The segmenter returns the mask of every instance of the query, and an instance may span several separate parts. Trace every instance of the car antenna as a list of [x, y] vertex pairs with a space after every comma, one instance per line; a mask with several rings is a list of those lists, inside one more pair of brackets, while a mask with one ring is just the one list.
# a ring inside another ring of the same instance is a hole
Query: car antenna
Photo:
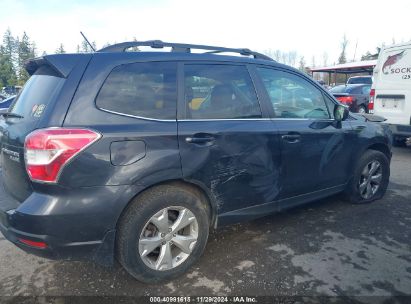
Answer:
[[84, 39], [93, 51], [94, 52], [96, 52], [95, 48], [93, 46], [86, 37], [81, 30], [80, 33], [82, 35]]

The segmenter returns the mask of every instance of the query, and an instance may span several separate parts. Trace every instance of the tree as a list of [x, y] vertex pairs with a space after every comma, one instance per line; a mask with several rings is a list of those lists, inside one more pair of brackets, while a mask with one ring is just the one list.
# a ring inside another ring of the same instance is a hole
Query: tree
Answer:
[[328, 54], [329, 53], [325, 52], [323, 54], [323, 65], [324, 67], [328, 65]]
[[315, 56], [312, 56], [312, 60], [311, 67], [316, 67], [316, 61]]
[[347, 62], [346, 55], [346, 50], [348, 43], [348, 41], [345, 34], [344, 33], [343, 39], [341, 43], [341, 53], [338, 59], [338, 63], [340, 64], [345, 63]]
[[78, 45], [78, 52], [86, 53], [90, 53], [94, 52], [92, 48], [96, 49], [96, 43], [95, 41], [91, 42], [92, 47], [88, 44], [86, 40], [83, 40], [80, 47]]
[[0, 46], [0, 86], [2, 87], [10, 85], [15, 85], [17, 84], [17, 80], [15, 70], [10, 59], [10, 57], [7, 51], [4, 46]]
[[16, 49], [16, 39], [12, 35], [11, 30], [8, 28], [3, 36], [3, 44], [0, 50], [0, 80], [3, 86], [12, 85], [16, 85], [17, 83], [16, 68], [17, 70]]
[[62, 54], [66, 53], [65, 48], [64, 50], [64, 46], [61, 42], [59, 46], [56, 50], [55, 53], [58, 54]]
[[29, 76], [29, 75], [25, 69], [24, 65], [27, 60], [35, 57], [35, 50], [33, 46], [33, 44], [30, 40], [26, 32], [24, 32], [22, 37], [20, 41], [18, 40], [17, 39], [18, 47], [17, 51], [18, 57], [18, 84], [22, 85], [28, 80]]
[[299, 67], [298, 69], [303, 72], [306, 72], [306, 63], [303, 55], [302, 57], [300, 57], [299, 63]]

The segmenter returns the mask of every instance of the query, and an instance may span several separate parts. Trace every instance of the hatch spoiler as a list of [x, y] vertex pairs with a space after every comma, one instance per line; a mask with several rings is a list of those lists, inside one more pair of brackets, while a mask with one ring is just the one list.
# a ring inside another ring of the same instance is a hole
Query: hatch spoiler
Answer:
[[76, 65], [80, 59], [85, 56], [92, 56], [92, 54], [56, 54], [54, 55], [47, 55], [31, 59], [25, 62], [25, 68], [28, 73], [32, 75], [41, 67], [45, 67], [51, 70], [51, 73], [59, 77], [67, 78], [70, 73]]

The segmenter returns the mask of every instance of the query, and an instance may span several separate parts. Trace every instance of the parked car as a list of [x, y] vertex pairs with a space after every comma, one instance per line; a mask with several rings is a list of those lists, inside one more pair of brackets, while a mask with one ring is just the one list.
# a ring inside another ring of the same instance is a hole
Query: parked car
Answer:
[[[0, 200], [0, 229], [7, 239], [27, 252], [62, 259], [90, 259], [105, 265], [111, 265], [115, 257], [132, 276], [144, 282], [157, 282], [173, 278], [185, 272], [199, 259], [205, 248], [210, 229], [255, 218], [342, 192], [351, 203], [365, 203], [380, 199], [385, 193], [390, 176], [391, 139], [388, 127], [351, 113], [316, 82], [294, 68], [280, 64], [261, 54], [247, 50], [149, 41], [119, 43], [90, 54], [68, 54], [48, 55], [28, 61], [26, 68], [31, 77], [7, 113], [0, 117], [2, 172], [6, 199]], [[210, 96], [196, 108], [189, 106], [196, 94], [185, 94], [194, 87], [201, 88], [201, 96]], [[155, 49], [171, 47], [172, 52], [124, 52], [130, 47], [150, 46]], [[245, 56], [224, 56], [218, 52], [234, 52]], [[191, 49], [203, 49], [206, 53], [191, 53]]]
[[369, 110], [377, 115], [385, 117], [394, 135], [394, 143], [401, 146], [405, 145], [407, 138], [411, 138], [411, 42], [405, 44], [395, 45], [383, 48], [380, 52], [376, 67], [374, 69], [374, 81], [370, 95], [370, 99]]
[[349, 85], [344, 85], [336, 86], [328, 91], [338, 100], [342, 103], [349, 106], [350, 111], [354, 112], [363, 113], [367, 113], [368, 111], [369, 96], [371, 88], [371, 85], [357, 84], [353, 84]]
[[347, 84], [365, 84], [372, 85], [373, 81], [373, 80], [372, 76], [352, 76], [354, 77], [350, 77], [347, 81]]
[[16, 96], [12, 96], [8, 98], [1, 101], [0, 102], [0, 110], [3, 109], [8, 109], [14, 100]]

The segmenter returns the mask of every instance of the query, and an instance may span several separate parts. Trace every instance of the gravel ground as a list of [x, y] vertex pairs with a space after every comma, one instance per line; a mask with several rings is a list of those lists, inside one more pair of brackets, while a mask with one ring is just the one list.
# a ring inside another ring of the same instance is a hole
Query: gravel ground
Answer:
[[[385, 198], [372, 204], [354, 206], [343, 202], [339, 196], [332, 197], [281, 213], [268, 216], [248, 223], [227, 227], [211, 234], [205, 253], [192, 270], [182, 277], [164, 285], [146, 285], [136, 281], [117, 265], [112, 268], [104, 268], [91, 263], [77, 262], [51, 261], [26, 254], [0, 236], [0, 296], [25, 296], [29, 295], [44, 296], [85, 296], [192, 295], [264, 295], [287, 296], [340, 296], [340, 300], [352, 297], [361, 302], [374, 302], [381, 297], [411, 296], [411, 162], [411, 148], [394, 148], [391, 181]], [[403, 298], [396, 298], [400, 303], [407, 300]]]

